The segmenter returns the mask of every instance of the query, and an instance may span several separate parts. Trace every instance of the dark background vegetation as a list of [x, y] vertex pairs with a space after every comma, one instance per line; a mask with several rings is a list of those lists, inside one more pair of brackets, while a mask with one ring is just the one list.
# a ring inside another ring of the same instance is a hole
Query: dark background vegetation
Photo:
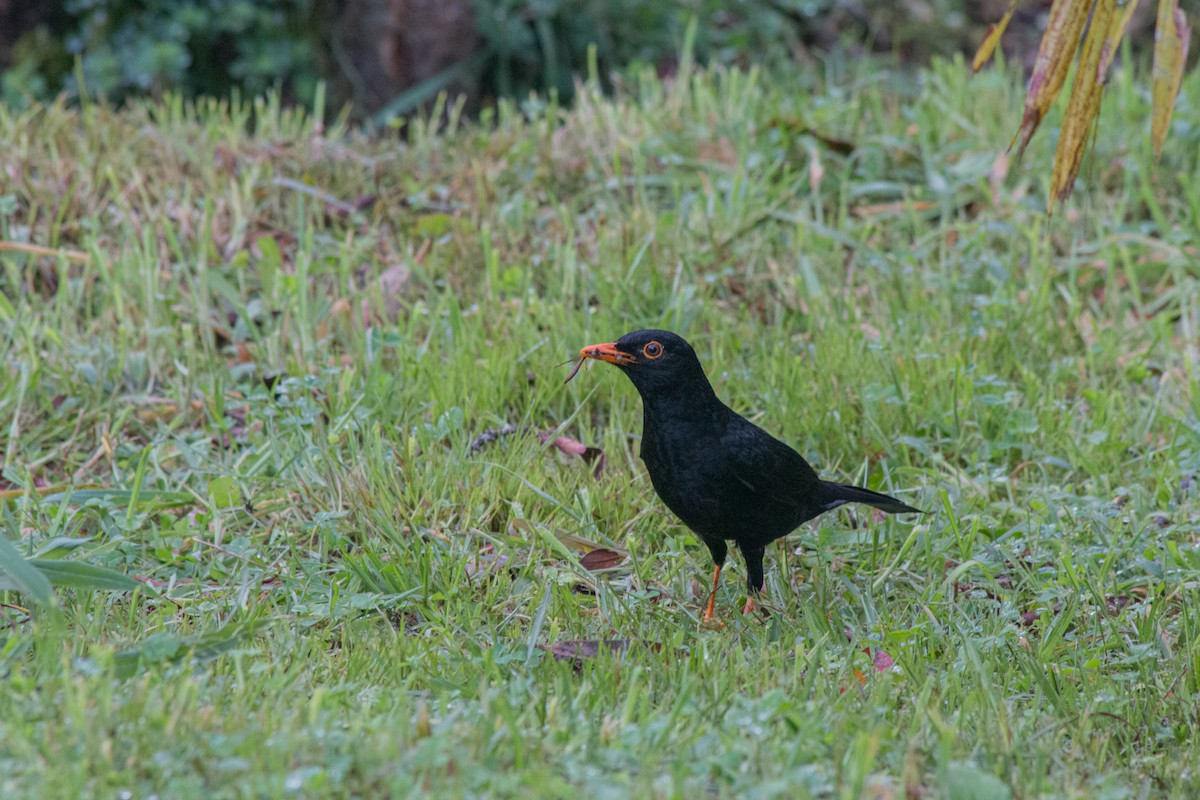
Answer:
[[[693, 51], [700, 62], [730, 64], [795, 62], [816, 68], [821, 53], [834, 49], [887, 55], [901, 64], [922, 64], [934, 56], [972, 51], [1006, 6], [1002, 0], [513, 0], [105, 0], [0, 0], [0, 84], [3, 102], [16, 107], [62, 94], [74, 100], [84, 93], [120, 102], [132, 97], [177, 92], [184, 96], [250, 94], [276, 87], [288, 102], [311, 105], [318, 84], [326, 85], [328, 110], [350, 109], [361, 120], [414, 110], [444, 89], [467, 98], [468, 113], [496, 98], [555, 92], [569, 101], [575, 77], [586, 73], [591, 47], [602, 79], [627, 67], [652, 67], [664, 75], [672, 73], [690, 24], [695, 23]], [[1004, 42], [1010, 58], [1027, 61], [1036, 48], [1049, 0], [1024, 2]], [[1151, 32], [1153, 10], [1146, 4], [1133, 36], [1144, 37]]]

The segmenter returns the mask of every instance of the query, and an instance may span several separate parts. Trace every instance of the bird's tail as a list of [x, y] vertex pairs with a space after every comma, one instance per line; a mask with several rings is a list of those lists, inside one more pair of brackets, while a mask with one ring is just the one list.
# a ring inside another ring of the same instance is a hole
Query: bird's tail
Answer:
[[831, 502], [830, 507], [850, 502], [868, 504], [887, 513], [925, 513], [920, 510], [910, 506], [890, 496], [859, 487], [829, 482], [823, 483], [828, 491]]

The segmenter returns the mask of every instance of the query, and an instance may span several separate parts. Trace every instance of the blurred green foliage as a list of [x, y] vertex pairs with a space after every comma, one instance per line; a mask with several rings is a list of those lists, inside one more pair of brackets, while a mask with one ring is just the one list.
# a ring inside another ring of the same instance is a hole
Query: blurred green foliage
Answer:
[[[700, 62], [745, 62], [788, 57], [790, 40], [799, 40], [793, 23], [761, 0], [693, 0], [689, 2], [662, 2], [655, 0], [476, 0], [477, 16], [487, 58], [480, 71], [481, 87], [486, 94], [522, 97], [533, 91], [557, 90], [561, 97], [571, 97], [574, 76], [586, 72], [589, 48], [595, 46], [601, 73], [647, 65], [669, 72], [681, 49], [688, 24], [697, 21], [692, 51]], [[837, 0], [808, 3], [813, 13]]]
[[0, 84], [6, 104], [17, 105], [63, 92], [77, 98], [82, 90], [119, 102], [131, 96], [160, 94], [170, 89], [186, 96], [226, 95], [234, 88], [255, 94], [273, 86], [300, 102], [308, 100], [327, 69], [322, 53], [327, 6], [319, 0], [61, 0], [47, 16], [47, 21], [24, 34], [13, 46], [11, 60]]
[[[602, 79], [626, 68], [649, 65], [666, 74], [673, 70], [690, 24], [695, 23], [692, 53], [698, 61], [743, 64], [795, 59], [802, 52], [843, 44], [895, 53], [918, 60], [972, 46], [981, 30], [964, 0], [618, 0], [470, 0], [476, 20], [480, 49], [463, 53], [461, 63], [445, 71], [468, 79], [480, 98], [525, 97], [534, 92], [571, 98], [575, 77], [586, 72], [593, 47]], [[64, 93], [76, 99], [83, 91], [118, 103], [130, 97], [174, 91], [186, 97], [228, 95], [233, 89], [252, 94], [276, 86], [289, 101], [307, 104], [318, 81], [328, 82], [332, 109], [349, 100], [357, 77], [346, 70], [347, 59], [333, 57], [346, 43], [337, 41], [348, 0], [49, 0], [35, 16], [37, 23], [0, 48], [0, 99], [16, 107]], [[406, 111], [449, 82], [433, 79], [429, 92], [411, 94], [412, 102], [393, 101], [392, 107]]]

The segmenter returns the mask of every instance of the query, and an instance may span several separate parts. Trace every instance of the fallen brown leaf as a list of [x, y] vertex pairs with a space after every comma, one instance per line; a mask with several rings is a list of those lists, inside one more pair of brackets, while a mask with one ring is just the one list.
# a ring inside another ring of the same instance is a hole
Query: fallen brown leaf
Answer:
[[1116, 616], [1128, 605], [1133, 601], [1133, 598], [1125, 595], [1106, 598], [1106, 607], [1110, 615]]
[[489, 548], [475, 554], [474, 558], [466, 563], [465, 570], [468, 580], [480, 577], [486, 577], [501, 572], [507, 565], [509, 560], [507, 555], [494, 553]]
[[557, 660], [565, 660], [589, 658], [595, 658], [603, 651], [619, 654], [627, 650], [631, 643], [629, 639], [614, 639], [610, 640], [568, 640], [557, 642], [551, 645], [537, 645], [541, 649], [550, 653]]
[[639, 642], [627, 639], [611, 639], [607, 640], [563, 640], [550, 645], [542, 644], [537, 645], [539, 649], [549, 653], [558, 661], [572, 661], [578, 670], [585, 660], [595, 658], [604, 653], [619, 655], [629, 651], [634, 645], [639, 645], [655, 653], [661, 651], [662, 645], [656, 642]]
[[615, 568], [625, 560], [625, 554], [606, 548], [600, 548], [588, 552], [580, 558], [580, 565], [592, 572]]
[[560, 436], [550, 440], [553, 431], [543, 431], [538, 434], [540, 440], [544, 445], [548, 442], [557, 449], [567, 454], [579, 456], [587, 463], [593, 465], [593, 475], [598, 478], [602, 472], [606, 463], [606, 457], [604, 451], [600, 448], [586, 445], [570, 437]]
[[368, 209], [377, 201], [376, 195], [363, 195], [349, 202], [337, 200], [327, 200], [324, 205], [324, 213], [327, 221], [348, 217], [350, 214]]

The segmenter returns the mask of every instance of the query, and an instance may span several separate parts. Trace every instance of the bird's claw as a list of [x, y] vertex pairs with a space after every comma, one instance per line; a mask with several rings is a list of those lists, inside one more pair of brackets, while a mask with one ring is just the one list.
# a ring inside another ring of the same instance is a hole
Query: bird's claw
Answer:
[[771, 613], [767, 607], [758, 603], [754, 597], [748, 597], [743, 610], [744, 615], [755, 613], [765, 619], [771, 616]]
[[702, 627], [713, 628], [721, 628], [725, 627], [724, 623], [715, 618], [715, 592], [711, 592], [709, 596], [703, 616], [701, 621]]

